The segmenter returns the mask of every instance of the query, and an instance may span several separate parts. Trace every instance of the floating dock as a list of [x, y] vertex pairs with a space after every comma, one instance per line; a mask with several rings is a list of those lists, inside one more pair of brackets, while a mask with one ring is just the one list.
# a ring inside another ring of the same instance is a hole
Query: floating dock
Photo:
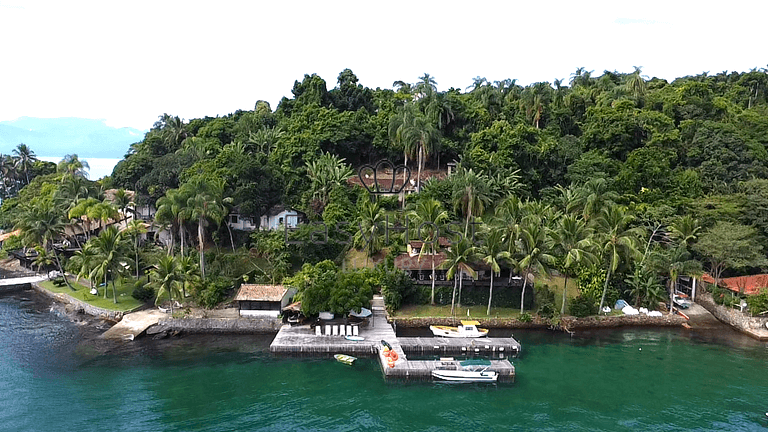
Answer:
[[[283, 326], [278, 333], [270, 346], [270, 351], [277, 355], [304, 356], [329, 356], [341, 353], [356, 356], [377, 357], [385, 379], [414, 380], [432, 380], [432, 370], [458, 367], [458, 360], [408, 360], [406, 355], [425, 356], [442, 356], [449, 355], [472, 356], [478, 355], [492, 357], [490, 369], [499, 373], [499, 382], [513, 382], [515, 377], [515, 368], [507, 358], [515, 356], [521, 352], [521, 344], [513, 338], [445, 338], [397, 337], [391, 325], [387, 322], [382, 299], [377, 296], [374, 300], [372, 307], [373, 315], [367, 327], [356, 328], [357, 335], [366, 338], [362, 341], [349, 341], [342, 335], [350, 332], [350, 326], [324, 326], [314, 331], [308, 325], [300, 326]], [[398, 360], [394, 362], [394, 367], [389, 367], [388, 358], [383, 355], [381, 340], [387, 341], [398, 355]]]

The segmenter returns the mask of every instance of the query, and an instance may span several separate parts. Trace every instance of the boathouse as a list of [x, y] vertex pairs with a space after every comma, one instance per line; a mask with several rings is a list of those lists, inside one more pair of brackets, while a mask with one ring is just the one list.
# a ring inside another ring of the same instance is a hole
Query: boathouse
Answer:
[[239, 316], [265, 316], [278, 317], [284, 307], [289, 304], [296, 292], [296, 289], [282, 285], [267, 285], [243, 284], [240, 288], [234, 300], [238, 302], [239, 312]]

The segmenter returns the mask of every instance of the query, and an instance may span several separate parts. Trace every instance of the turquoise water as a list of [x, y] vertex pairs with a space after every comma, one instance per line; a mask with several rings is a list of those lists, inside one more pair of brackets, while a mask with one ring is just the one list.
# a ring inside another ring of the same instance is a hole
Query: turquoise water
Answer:
[[0, 296], [0, 431], [95, 431], [372, 430], [383, 431], [420, 430], [765, 430], [768, 407], [768, 347], [722, 327], [692, 333], [681, 330], [628, 330], [581, 333], [574, 337], [546, 332], [515, 332], [525, 348], [522, 356], [514, 361], [518, 375], [516, 384], [484, 386], [429, 383], [386, 383], [373, 360], [364, 359], [352, 369], [329, 359], [273, 358], [268, 352], [269, 336], [186, 337], [161, 341], [143, 340], [116, 344], [92, 339], [96, 333], [91, 324], [74, 324], [52, 312], [25, 293]]

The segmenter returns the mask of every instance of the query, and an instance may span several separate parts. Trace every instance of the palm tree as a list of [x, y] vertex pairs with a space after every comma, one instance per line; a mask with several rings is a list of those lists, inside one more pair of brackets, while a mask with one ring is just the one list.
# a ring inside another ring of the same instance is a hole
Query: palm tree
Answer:
[[30, 183], [28, 169], [38, 160], [35, 154], [26, 144], [21, 143], [12, 151], [15, 155], [16, 161], [16, 167], [20, 169], [24, 174], [26, 179], [26, 184]]
[[119, 214], [116, 207], [110, 201], [101, 201], [88, 208], [88, 217], [99, 222], [99, 230], [110, 220], [114, 220], [115, 221], [119, 219]]
[[494, 274], [498, 274], [501, 270], [500, 263], [511, 259], [511, 255], [505, 248], [504, 230], [496, 228], [490, 231], [486, 237], [483, 245], [480, 250], [480, 255], [483, 261], [491, 267], [491, 273], [487, 314], [490, 315], [493, 292]]
[[602, 178], [597, 178], [588, 181], [577, 190], [577, 199], [575, 205], [582, 210], [584, 219], [589, 223], [594, 216], [600, 215], [603, 209], [614, 204], [619, 199], [619, 195], [614, 191], [609, 189], [608, 182]]
[[[91, 277], [97, 277], [111, 283], [113, 290], [113, 299], [114, 303], [118, 303], [116, 291], [116, 279], [122, 274], [123, 268], [121, 260], [125, 258], [125, 245], [122, 234], [113, 224], [100, 232], [98, 236], [91, 239], [92, 246], [96, 252], [95, 260], [96, 264], [91, 273]], [[107, 295], [107, 290], [105, 285], [104, 299]]]
[[147, 229], [143, 222], [136, 220], [131, 220], [122, 234], [131, 238], [133, 250], [134, 251], [136, 276], [137, 280], [140, 276], [140, 263], [139, 256], [141, 235], [146, 233]]
[[530, 275], [537, 274], [542, 274], [547, 275], [551, 267], [555, 262], [555, 258], [549, 254], [551, 240], [548, 235], [543, 219], [532, 216], [526, 218], [521, 226], [520, 233], [520, 238], [521, 258], [518, 263], [518, 267], [521, 269], [524, 280], [521, 296], [521, 304], [520, 313], [522, 314], [524, 310], [524, 302], [526, 286]]
[[349, 165], [345, 163], [345, 159], [330, 153], [322, 153], [319, 158], [307, 162], [306, 165], [307, 174], [311, 182], [312, 199], [318, 199], [324, 206], [328, 202], [330, 191], [335, 187], [346, 184], [347, 179], [355, 173]]
[[677, 218], [669, 227], [669, 236], [678, 242], [678, 244], [688, 246], [690, 243], [695, 242], [701, 229], [699, 221], [690, 215], [685, 215]]
[[[397, 113], [391, 117], [388, 131], [390, 139], [394, 144], [403, 148], [405, 161], [404, 164], [407, 166], [409, 156], [417, 155], [418, 159], [417, 191], [420, 187], [421, 171], [425, 161], [436, 149], [439, 141], [439, 132], [428, 118], [418, 111], [414, 104], [407, 104], [400, 108]], [[404, 171], [404, 181], [406, 180]]]
[[54, 241], [61, 238], [64, 234], [66, 223], [63, 211], [50, 202], [43, 202], [36, 205], [31, 205], [25, 208], [19, 216], [16, 226], [13, 228], [20, 230], [21, 242], [27, 247], [33, 245], [41, 245], [45, 251], [52, 250], [54, 255], [58, 270], [60, 271], [66, 284], [74, 290], [68, 280], [55, 246]]
[[629, 228], [629, 224], [633, 221], [634, 217], [626, 213], [623, 208], [617, 205], [612, 205], [603, 209], [601, 216], [597, 222], [597, 233], [600, 239], [599, 243], [601, 246], [602, 255], [606, 261], [607, 269], [606, 277], [599, 307], [599, 311], [602, 311], [609, 281], [612, 273], [616, 271], [621, 263], [639, 255], [637, 244], [637, 240], [639, 236], [639, 228]]
[[269, 154], [277, 144], [278, 140], [285, 136], [285, 133], [280, 126], [271, 129], [264, 126], [261, 129], [254, 133], [254, 132], [249, 133], [249, 137], [247, 143], [249, 147], [252, 146], [260, 152]]
[[642, 67], [634, 66], [634, 72], [628, 75], [625, 82], [624, 87], [635, 99], [639, 99], [641, 97], [645, 95], [647, 89], [646, 76], [642, 75]]
[[[80, 221], [84, 218], [85, 219], [82, 230], [86, 236], [86, 240], [90, 239], [90, 236], [92, 229], [90, 216], [93, 212], [92, 208], [101, 202], [95, 198], [89, 197], [87, 198], [78, 200], [68, 211], [68, 218]], [[87, 229], [84, 227], [87, 226]]]
[[225, 217], [225, 207], [222, 202], [224, 189], [224, 182], [222, 178], [206, 179], [200, 177], [196, 177], [186, 183], [182, 186], [182, 190], [189, 194], [187, 202], [187, 209], [191, 218], [197, 220], [198, 224], [198, 235], [201, 279], [205, 280], [205, 255], [204, 251], [205, 239], [205, 227], [208, 223], [209, 219], [218, 224], [220, 220]]
[[594, 247], [593, 236], [593, 231], [588, 227], [583, 219], [571, 214], [566, 214], [559, 219], [555, 229], [552, 233], [553, 241], [562, 256], [561, 262], [565, 278], [562, 298], [561, 315], [565, 314], [566, 297], [568, 276], [574, 269], [587, 262], [591, 262], [596, 259], [590, 250]]
[[188, 217], [187, 206], [187, 202], [189, 198], [188, 189], [169, 189], [164, 196], [159, 198], [157, 202], [157, 211], [155, 215], [155, 220], [162, 224], [169, 224], [171, 227], [171, 240], [167, 254], [173, 254], [175, 237], [173, 231], [178, 228], [181, 247], [181, 256], [184, 257], [184, 246], [185, 232], [184, 225]]
[[[510, 257], [514, 257], [518, 250], [520, 234], [520, 225], [525, 213], [524, 205], [517, 196], [511, 195], [502, 201], [500, 205], [495, 210], [495, 215], [497, 223], [504, 229], [504, 236], [506, 244], [506, 250], [510, 253]], [[508, 284], [512, 284], [513, 270], [514, 264], [510, 268]]]
[[384, 226], [386, 222], [381, 208], [378, 202], [373, 202], [364, 200], [360, 209], [357, 220], [358, 224], [358, 229], [353, 239], [353, 243], [355, 247], [362, 248], [367, 251], [366, 256], [366, 266], [368, 263], [368, 258], [372, 256], [380, 250], [382, 246], [381, 234], [385, 230]]
[[182, 288], [182, 298], [187, 298], [186, 289], [194, 284], [194, 282], [200, 279], [199, 266], [194, 260], [192, 256], [178, 258], [178, 273]]
[[129, 210], [133, 213], [134, 211], [131, 207], [136, 206], [133, 200], [134, 194], [125, 190], [126, 189], [121, 188], [116, 191], [112, 200], [115, 206], [119, 209], [123, 216], [123, 219], [127, 219], [127, 214]]
[[173, 315], [174, 300], [173, 302], [174, 295], [180, 296], [179, 287], [181, 284], [181, 278], [179, 272], [179, 266], [176, 257], [166, 255], [160, 258], [156, 267], [151, 272], [151, 279], [159, 287], [156, 299], [155, 304], [159, 303], [162, 296], [167, 294], [169, 298], [171, 306], [171, 312]]
[[468, 228], [470, 220], [473, 216], [480, 216], [485, 212], [486, 206], [490, 205], [491, 201], [487, 178], [484, 175], [476, 173], [471, 169], [457, 173], [458, 177], [455, 179], [453, 197], [454, 207], [466, 215], [466, 223], [464, 237], [468, 236]]
[[[448, 221], [449, 217], [447, 212], [443, 208], [439, 201], [432, 199], [423, 199], [418, 202], [415, 210], [410, 214], [418, 225], [419, 229], [419, 237], [424, 243], [420, 250], [419, 261], [427, 252], [431, 261], [432, 275], [431, 277], [432, 285], [430, 301], [433, 306], [434, 304], [436, 274], [435, 269], [435, 257], [439, 250], [439, 235], [442, 224]], [[423, 236], [421, 229], [427, 227], [431, 227], [429, 233]]]
[[94, 282], [90, 275], [94, 268], [97, 252], [92, 243], [88, 242], [80, 250], [76, 251], [70, 262], [72, 267], [76, 273], [78, 279], [82, 277], [88, 277], [91, 291], [94, 287]]
[[57, 171], [64, 173], [69, 176], [84, 178], [88, 177], [87, 171], [90, 167], [87, 161], [81, 160], [79, 159], [77, 154], [68, 154], [57, 164]]
[[456, 296], [456, 278], [458, 278], [459, 290], [458, 307], [461, 307], [461, 292], [463, 284], [463, 273], [470, 275], [473, 279], [477, 279], [477, 272], [470, 266], [476, 257], [476, 247], [472, 245], [468, 239], [464, 238], [447, 250], [446, 259], [440, 266], [447, 269], [447, 278], [454, 278], [454, 288], [452, 296], [451, 313], [453, 316]]

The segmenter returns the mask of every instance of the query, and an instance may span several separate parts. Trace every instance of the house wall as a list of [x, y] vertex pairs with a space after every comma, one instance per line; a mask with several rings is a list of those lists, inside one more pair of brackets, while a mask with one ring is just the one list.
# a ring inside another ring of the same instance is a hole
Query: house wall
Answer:
[[294, 228], [298, 226], [299, 222], [299, 216], [297, 212], [292, 210], [284, 210], [273, 216], [262, 216], [260, 227], [263, 229], [267, 229], [274, 230], [280, 228], [281, 224], [283, 224], [289, 228]]
[[274, 310], [254, 310], [240, 309], [240, 316], [247, 317], [277, 317], [280, 315], [280, 311]]
[[[232, 229], [246, 231], [252, 231], [258, 228], [257, 224], [253, 223], [253, 218], [249, 217], [245, 217], [238, 215], [229, 215], [227, 218], [229, 227]], [[232, 216], [237, 216], [237, 222], [232, 222]]]

